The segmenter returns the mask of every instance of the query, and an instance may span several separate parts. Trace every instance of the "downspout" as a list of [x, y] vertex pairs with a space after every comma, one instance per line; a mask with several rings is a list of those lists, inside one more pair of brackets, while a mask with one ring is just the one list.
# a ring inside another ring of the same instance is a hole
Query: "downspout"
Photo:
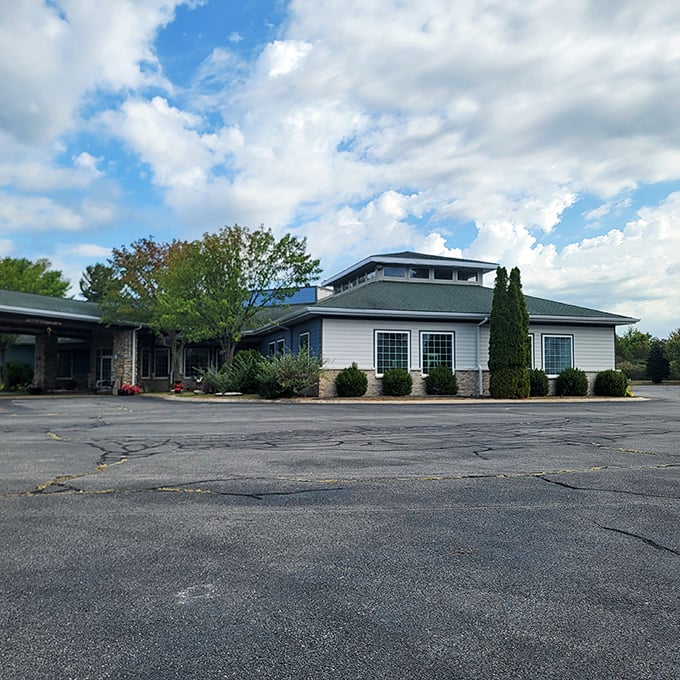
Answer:
[[137, 350], [137, 332], [143, 327], [140, 325], [132, 330], [132, 338], [131, 342], [132, 346], [131, 351], [131, 384], [137, 384], [136, 378]]
[[488, 322], [489, 318], [487, 315], [477, 326], [476, 333], [476, 349], [477, 359], [478, 381], [478, 396], [483, 396], [483, 369], [481, 363], [481, 326]]

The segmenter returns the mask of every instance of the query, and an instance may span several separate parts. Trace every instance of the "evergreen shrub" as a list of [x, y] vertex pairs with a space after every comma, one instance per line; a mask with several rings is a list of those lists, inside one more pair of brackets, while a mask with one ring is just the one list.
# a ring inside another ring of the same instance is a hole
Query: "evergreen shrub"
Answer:
[[541, 369], [532, 369], [530, 372], [530, 396], [540, 397], [549, 395], [549, 380], [547, 374]]
[[622, 397], [626, 396], [628, 385], [628, 378], [625, 373], [613, 370], [606, 370], [597, 374], [594, 385], [594, 392], [596, 395], [607, 396]]
[[246, 394], [254, 394], [258, 392], [260, 380], [260, 369], [263, 362], [265, 360], [262, 354], [256, 350], [251, 349], [249, 350], [242, 350], [236, 353], [231, 366], [227, 371], [230, 377], [229, 382], [231, 389], [223, 391], [237, 391]]
[[455, 373], [447, 366], [436, 366], [431, 369], [425, 379], [425, 390], [428, 395], [454, 395], [458, 393], [457, 379]]
[[212, 368], [208, 368], [201, 370], [200, 374], [201, 378], [201, 386], [204, 393], [220, 393], [237, 391], [233, 386], [233, 382], [230, 374], [226, 366], [222, 366], [220, 369]]
[[336, 376], [335, 383], [337, 394], [341, 397], [358, 397], [362, 396], [366, 393], [368, 385], [368, 379], [365, 373], [359, 369], [357, 364], [354, 361], [351, 366], [344, 369]]
[[577, 368], [565, 368], [558, 376], [556, 382], [556, 394], [559, 396], [585, 396], [588, 392], [588, 381], [585, 372]]
[[282, 355], [264, 358], [260, 366], [258, 393], [261, 397], [271, 399], [298, 396], [308, 392], [318, 386], [318, 381], [321, 369], [322, 363], [318, 358], [304, 354], [299, 355], [286, 353]]
[[527, 398], [530, 394], [530, 383], [529, 370], [525, 368], [513, 367], [504, 367], [491, 372], [489, 388], [491, 397], [497, 399], [508, 399]]
[[387, 396], [405, 396], [410, 394], [412, 390], [412, 378], [409, 372], [403, 368], [393, 368], [385, 371], [383, 377], [383, 394]]

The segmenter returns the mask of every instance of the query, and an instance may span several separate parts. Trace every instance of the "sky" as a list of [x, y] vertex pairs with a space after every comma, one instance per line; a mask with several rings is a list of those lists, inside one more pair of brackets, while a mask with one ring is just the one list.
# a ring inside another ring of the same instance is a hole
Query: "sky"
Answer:
[[662, 0], [312, 0], [21, 0], [0, 6], [0, 257], [47, 258], [71, 280], [73, 296], [85, 266], [108, 259], [111, 249], [150, 235], [159, 241], [194, 238], [233, 224], [302, 236], [327, 277], [370, 255], [407, 250], [487, 261], [521, 269], [525, 293], [642, 319], [636, 328], [662, 338], [680, 326], [680, 3]]

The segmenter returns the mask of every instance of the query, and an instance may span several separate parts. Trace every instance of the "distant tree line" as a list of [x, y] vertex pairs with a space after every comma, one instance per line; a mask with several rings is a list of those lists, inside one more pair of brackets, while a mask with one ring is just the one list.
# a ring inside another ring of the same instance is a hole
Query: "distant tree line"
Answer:
[[649, 379], [656, 383], [669, 379], [680, 380], [680, 327], [674, 331], [666, 338], [658, 338], [632, 327], [628, 327], [622, 336], [616, 335], [616, 367], [626, 373], [630, 379], [635, 380]]

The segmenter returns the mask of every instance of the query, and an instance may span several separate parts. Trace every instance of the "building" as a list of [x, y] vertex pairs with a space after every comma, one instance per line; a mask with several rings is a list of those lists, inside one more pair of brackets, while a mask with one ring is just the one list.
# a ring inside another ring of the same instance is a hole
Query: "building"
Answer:
[[[322, 397], [334, 396], [334, 375], [354, 362], [369, 376], [369, 394], [381, 394], [381, 379], [385, 368], [400, 366], [412, 372], [415, 395], [423, 392], [424, 380], [431, 366], [446, 365], [456, 372], [461, 396], [488, 395], [488, 322], [494, 289], [483, 285], [484, 276], [497, 268], [492, 263], [405, 252], [368, 257], [316, 287], [304, 288], [282, 306], [263, 309], [258, 328], [245, 332], [242, 347], [256, 348], [264, 354], [309, 352], [324, 359], [324, 370], [318, 393]], [[136, 383], [147, 389], [166, 390], [174, 379], [185, 379], [220, 361], [217, 346], [209, 342], [188, 346], [184, 349], [182, 376], [171, 375], [170, 349], [144, 326], [122, 322], [106, 326], [100, 324], [101, 313], [96, 304], [0, 290], [0, 333], [15, 333], [30, 337], [34, 350], [35, 385], [38, 389], [119, 387], [123, 383]], [[553, 379], [563, 368], [576, 367], [586, 372], [592, 380], [598, 372], [615, 367], [615, 330], [617, 326], [635, 323], [637, 319], [525, 295], [530, 322], [533, 367], [543, 369]]]
[[[415, 395], [423, 392], [424, 378], [433, 365], [448, 365], [457, 375], [460, 395], [488, 395], [488, 373], [487, 368], [489, 333], [488, 319], [491, 311], [493, 289], [483, 285], [483, 277], [496, 269], [497, 264], [404, 252], [369, 257], [323, 282], [323, 291], [329, 290], [312, 304], [291, 306], [283, 316], [248, 335], [248, 343], [258, 341], [256, 346], [264, 354], [286, 351], [299, 352], [304, 348], [324, 359], [324, 377], [320, 386], [320, 396], [333, 396], [336, 373], [355, 362], [369, 377], [369, 394], [381, 394], [380, 380], [385, 368], [400, 366], [412, 372]], [[592, 381], [599, 371], [615, 368], [615, 326], [635, 323], [637, 319], [525, 295], [530, 321], [532, 368], [541, 368], [553, 379], [563, 368], [576, 367], [585, 371]]]

